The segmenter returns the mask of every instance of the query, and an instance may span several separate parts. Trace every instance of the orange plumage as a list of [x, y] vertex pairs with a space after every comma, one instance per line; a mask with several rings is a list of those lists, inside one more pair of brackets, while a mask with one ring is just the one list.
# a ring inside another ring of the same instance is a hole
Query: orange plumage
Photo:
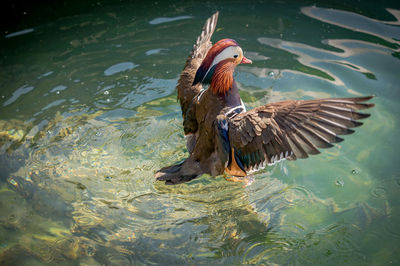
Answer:
[[225, 95], [229, 90], [232, 86], [233, 82], [233, 74], [235, 67], [234, 60], [232, 59], [226, 59], [217, 64], [211, 83], [210, 87], [211, 89], [214, 94]]

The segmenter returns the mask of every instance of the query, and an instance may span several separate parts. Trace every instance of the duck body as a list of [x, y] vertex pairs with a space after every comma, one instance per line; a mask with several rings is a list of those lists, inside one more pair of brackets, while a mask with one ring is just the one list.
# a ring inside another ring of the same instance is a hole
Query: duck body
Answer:
[[223, 39], [212, 45], [210, 40], [216, 26], [218, 16], [218, 12], [207, 20], [187, 60], [177, 85], [178, 97], [181, 105], [183, 120], [183, 124], [189, 157], [180, 163], [160, 169], [155, 175], [157, 180], [163, 181], [167, 184], [177, 184], [189, 181], [203, 174], [214, 176], [225, 174], [236, 177], [244, 177], [252, 172], [285, 159], [292, 160], [299, 158], [307, 158], [309, 154], [320, 154], [318, 148], [330, 148], [332, 144], [344, 140], [337, 136], [355, 132], [350, 128], [362, 125], [356, 120], [368, 117], [370, 115], [356, 112], [356, 110], [370, 108], [374, 104], [364, 103], [373, 97], [347, 98], [335, 98], [312, 100], [290, 100], [269, 104], [247, 111], [240, 97], [237, 85], [234, 79], [233, 74], [236, 66], [240, 64], [252, 64], [251, 60], [246, 58], [237, 42], [231, 39]]
[[194, 132], [196, 139], [194, 146], [191, 152], [191, 156], [200, 163], [201, 172], [214, 176], [219, 175], [224, 173], [229, 154], [226, 154], [226, 148], [229, 143], [227, 133], [228, 135], [227, 124], [227, 117], [246, 110], [239, 95], [238, 89], [234, 81], [231, 89], [224, 95], [215, 94], [209, 89], [202, 92], [201, 97], [195, 100], [194, 104], [196, 120], [198, 127], [196, 132]]

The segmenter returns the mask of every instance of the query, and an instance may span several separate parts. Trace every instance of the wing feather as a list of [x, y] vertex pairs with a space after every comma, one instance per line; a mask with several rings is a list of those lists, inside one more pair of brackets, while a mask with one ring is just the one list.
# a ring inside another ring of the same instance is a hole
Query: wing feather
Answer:
[[228, 132], [230, 144], [247, 172], [263, 164], [272, 164], [283, 159], [307, 158], [309, 154], [320, 154], [319, 148], [330, 148], [334, 144], [344, 140], [337, 135], [344, 135], [353, 133], [352, 128], [362, 125], [358, 120], [368, 117], [369, 114], [360, 113], [355, 111], [370, 108], [375, 105], [367, 102], [373, 96], [354, 98], [334, 98], [314, 100], [292, 101], [285, 101], [268, 104], [240, 114], [228, 120]]
[[201, 84], [199, 84], [192, 86], [193, 81], [197, 70], [201, 64], [212, 44], [210, 40], [215, 30], [217, 24], [219, 12], [217, 12], [210, 17], [210, 18], [206, 20], [201, 33], [198, 37], [189, 56], [186, 61], [186, 63], [178, 81], [177, 88], [178, 94], [178, 98], [181, 104], [182, 113], [184, 117], [191, 103], [193, 98], [199, 93], [202, 87]]

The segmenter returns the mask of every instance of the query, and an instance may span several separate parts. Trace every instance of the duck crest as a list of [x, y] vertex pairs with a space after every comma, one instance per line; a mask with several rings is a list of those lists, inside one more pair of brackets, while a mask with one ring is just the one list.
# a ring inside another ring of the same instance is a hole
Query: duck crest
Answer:
[[222, 39], [213, 45], [211, 49], [207, 52], [207, 54], [202, 63], [197, 71], [192, 85], [194, 85], [198, 83], [210, 84], [212, 79], [213, 75], [215, 72], [217, 65], [212, 66], [213, 62], [217, 55], [221, 53], [224, 49], [230, 46], [239, 46], [237, 42], [235, 40], [231, 39]]
[[238, 46], [238, 44], [235, 40], [231, 39], [221, 39], [213, 45], [211, 49], [208, 52], [202, 64], [203, 67], [204, 65], [204, 68], [209, 69], [215, 57], [220, 53], [226, 48], [230, 46]]

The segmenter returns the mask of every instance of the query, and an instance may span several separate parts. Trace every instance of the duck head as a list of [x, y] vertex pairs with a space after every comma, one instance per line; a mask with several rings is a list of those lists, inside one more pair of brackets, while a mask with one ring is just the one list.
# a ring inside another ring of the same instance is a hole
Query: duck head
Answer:
[[250, 64], [253, 62], [245, 57], [244, 57], [242, 49], [235, 40], [229, 39], [222, 39], [213, 45], [212, 47], [208, 52], [202, 63], [197, 71], [193, 84], [194, 85], [198, 83], [209, 84], [213, 93], [222, 95], [226, 94], [232, 86], [233, 82], [233, 73], [237, 65], [242, 64]]

